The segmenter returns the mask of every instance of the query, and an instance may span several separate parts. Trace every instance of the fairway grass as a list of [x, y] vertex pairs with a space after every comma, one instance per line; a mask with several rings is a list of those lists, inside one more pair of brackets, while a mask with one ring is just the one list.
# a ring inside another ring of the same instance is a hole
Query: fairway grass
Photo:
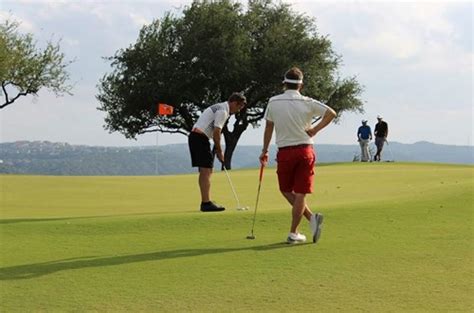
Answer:
[[[220, 213], [199, 213], [198, 206], [197, 174], [154, 177], [94, 177], [0, 176], [1, 197], [0, 246], [0, 312], [329, 312], [474, 312], [474, 261], [473, 214], [474, 166], [393, 163], [365, 164], [353, 163], [317, 167], [315, 181], [316, 191], [307, 198], [311, 209], [325, 214], [323, 233], [319, 244], [288, 245], [284, 243], [290, 223], [290, 209], [278, 191], [275, 169], [265, 169], [255, 228], [256, 240], [245, 239], [251, 229], [258, 182], [258, 169], [229, 171], [242, 205], [251, 206], [250, 211], [240, 212], [235, 210], [236, 203], [224, 173], [216, 172], [213, 178], [213, 198], [227, 207], [227, 211]], [[305, 220], [300, 230], [310, 236]]]

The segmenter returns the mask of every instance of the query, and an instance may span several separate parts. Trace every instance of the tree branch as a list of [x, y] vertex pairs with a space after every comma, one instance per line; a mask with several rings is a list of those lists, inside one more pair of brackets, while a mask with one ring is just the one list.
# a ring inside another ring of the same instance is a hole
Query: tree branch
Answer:
[[141, 131], [140, 134], [149, 133], [157, 132], [158, 131], [163, 133], [178, 134], [182, 134], [186, 136], [190, 135], [189, 134], [181, 130], [167, 130], [159, 128], [155, 128], [157, 129], [150, 129]]
[[9, 84], [2, 83], [2, 88], [5, 95], [5, 103], [2, 105], [0, 105], [0, 109], [2, 109], [11, 104], [17, 99], [21, 96], [26, 96], [29, 92], [29, 90], [28, 90], [24, 92], [19, 92], [15, 97], [10, 100], [9, 99], [5, 86]]
[[253, 117], [254, 118], [249, 118], [247, 119], [248, 123], [252, 123], [257, 122], [263, 118], [264, 114], [265, 113], [260, 113], [258, 114], [254, 114], [250, 115], [250, 114], [248, 115]]
[[8, 95], [8, 94], [5, 87], [7, 87], [5, 86], [9, 84], [7, 83], [6, 85], [3, 81], [2, 84], [2, 88], [5, 96], [5, 100], [7, 104], [9, 102]]

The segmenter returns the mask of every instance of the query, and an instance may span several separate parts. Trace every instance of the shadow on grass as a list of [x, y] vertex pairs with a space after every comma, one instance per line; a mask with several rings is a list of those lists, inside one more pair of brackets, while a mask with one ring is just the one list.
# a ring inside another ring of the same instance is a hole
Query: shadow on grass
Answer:
[[217, 248], [195, 249], [186, 249], [156, 252], [141, 254], [104, 257], [86, 257], [67, 259], [48, 262], [0, 268], [0, 280], [9, 280], [30, 279], [62, 271], [98, 267], [110, 266], [126, 264], [149, 261], [158, 261], [162, 260], [195, 257], [212, 254], [217, 254], [242, 251], [267, 251], [284, 248], [288, 248], [303, 245], [290, 245], [286, 243], [273, 243], [275, 244], [237, 248]]
[[22, 223], [39, 222], [43, 222], [56, 221], [69, 220], [73, 218], [13, 218], [11, 219], [0, 219], [0, 224], [11, 224]]
[[[130, 216], [134, 217], [160, 215], [170, 215], [174, 213], [162, 212], [145, 212], [143, 213], [117, 214], [113, 215], [106, 215], [88, 216], [66, 217], [37, 218], [14, 218], [0, 219], [0, 225], [6, 224], [29, 223], [46, 222], [69, 221], [79, 220], [94, 219], [115, 218], [126, 217], [130, 217]], [[193, 211], [192, 213], [197, 213]], [[183, 211], [179, 213], [184, 213]]]

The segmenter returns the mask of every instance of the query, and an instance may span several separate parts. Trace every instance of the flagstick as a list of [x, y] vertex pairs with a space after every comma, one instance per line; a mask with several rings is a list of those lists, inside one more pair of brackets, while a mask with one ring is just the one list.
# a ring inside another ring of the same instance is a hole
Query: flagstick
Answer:
[[[173, 107], [167, 104], [163, 103], [158, 103], [157, 106], [157, 115], [160, 116], [165, 116], [172, 115], [173, 113]], [[156, 151], [155, 170], [155, 174], [158, 175], [158, 135], [159, 131], [157, 129], [156, 142]], [[158, 124], [157, 127], [158, 129]]]
[[158, 133], [159, 133], [157, 130], [156, 139], [156, 153], [155, 168], [155, 175], [158, 175]]

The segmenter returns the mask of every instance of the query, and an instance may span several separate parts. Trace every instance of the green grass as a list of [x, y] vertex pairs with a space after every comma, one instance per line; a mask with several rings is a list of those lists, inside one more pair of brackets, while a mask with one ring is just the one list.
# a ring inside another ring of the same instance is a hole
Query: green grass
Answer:
[[[199, 194], [196, 174], [164, 177], [80, 177], [0, 176], [1, 198], [0, 240], [2, 253], [0, 259], [0, 311], [5, 312], [126, 312], [452, 312], [474, 312], [474, 270], [473, 205], [474, 167], [434, 164], [385, 163], [381, 164], [342, 164], [317, 167], [315, 180], [316, 192], [307, 198], [311, 208], [325, 214], [324, 230], [320, 243], [291, 246], [283, 243], [289, 228], [290, 210], [278, 191], [275, 169], [265, 170], [255, 230], [257, 240], [247, 240], [254, 211], [236, 212], [234, 199], [224, 173], [215, 173], [213, 179], [213, 197], [229, 209], [224, 213], [204, 214], [197, 211]], [[254, 207], [258, 181], [258, 169], [229, 172], [243, 204]], [[305, 221], [300, 229], [309, 236]]]

